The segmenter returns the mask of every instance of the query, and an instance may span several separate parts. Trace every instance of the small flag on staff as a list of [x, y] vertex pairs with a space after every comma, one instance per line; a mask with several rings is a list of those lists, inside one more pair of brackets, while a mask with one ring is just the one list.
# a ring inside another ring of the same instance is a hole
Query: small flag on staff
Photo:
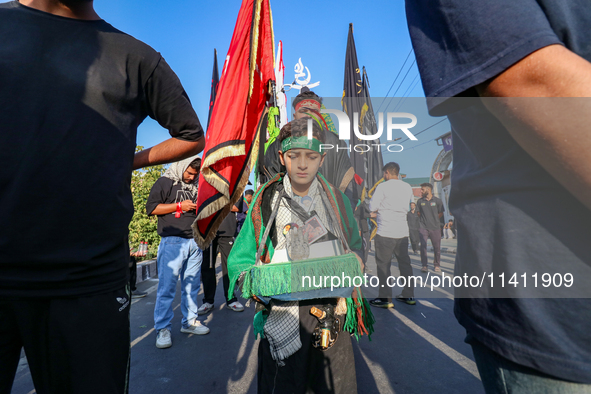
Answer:
[[[349, 26], [345, 65], [344, 87], [342, 101], [343, 109], [350, 118], [351, 134], [350, 145], [354, 146], [365, 143], [357, 135], [354, 130], [355, 125], [362, 135], [374, 135], [378, 132], [375, 117], [369, 93], [369, 84], [364, 67], [362, 74], [359, 68], [353, 34], [353, 25], [352, 22]], [[363, 203], [368, 192], [382, 177], [383, 160], [381, 152], [377, 152], [352, 149], [350, 158], [355, 174], [356, 189], [355, 194], [359, 199], [361, 203], [355, 212], [364, 243], [364, 261], [367, 261], [368, 254], [370, 247], [370, 230], [368, 222], [370, 215], [367, 205]], [[379, 139], [372, 140], [372, 144], [380, 144]], [[371, 222], [376, 225], [375, 221]]]
[[210, 119], [211, 121], [211, 116], [217, 93], [219, 82], [218, 64], [217, 59], [217, 51], [218, 50], [214, 49], [214, 59], [212, 75], [212, 79], [210, 96], [209, 109], [207, 127], [209, 127]]
[[[354, 113], [358, 113], [358, 131], [364, 135], [373, 135], [377, 133], [377, 127], [374, 113], [369, 93], [369, 85], [367, 75], [363, 67], [363, 74], [359, 68], [353, 34], [353, 24], [349, 24], [349, 29], [346, 54], [344, 84], [342, 101], [343, 109], [350, 117], [351, 133], [350, 145], [365, 144], [354, 132]], [[369, 190], [382, 176], [383, 160], [380, 152], [365, 152], [353, 149], [350, 156], [353, 167], [357, 176], [358, 185], [361, 177], [361, 189]], [[380, 144], [379, 139], [372, 140], [372, 144]]]

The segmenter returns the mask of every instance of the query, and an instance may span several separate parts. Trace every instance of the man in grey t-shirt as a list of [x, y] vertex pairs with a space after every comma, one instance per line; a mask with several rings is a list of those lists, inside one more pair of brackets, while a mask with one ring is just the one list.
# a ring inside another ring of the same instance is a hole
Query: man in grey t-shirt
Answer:
[[438, 198], [432, 195], [433, 186], [429, 183], [423, 183], [421, 186], [422, 198], [417, 201], [417, 212], [419, 216], [420, 226], [419, 230], [420, 238], [420, 251], [422, 267], [421, 272], [428, 272], [427, 244], [427, 240], [431, 239], [434, 251], [434, 272], [441, 272], [440, 263], [440, 250], [441, 240], [440, 219], [443, 215], [444, 209], [442, 201]]

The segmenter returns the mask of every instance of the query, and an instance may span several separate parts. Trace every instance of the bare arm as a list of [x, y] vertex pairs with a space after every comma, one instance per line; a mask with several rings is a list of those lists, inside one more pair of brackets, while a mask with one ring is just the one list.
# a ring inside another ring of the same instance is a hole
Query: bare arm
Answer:
[[[476, 86], [480, 97], [499, 97], [503, 99], [484, 99], [484, 104], [503, 124], [518, 144], [552, 176], [589, 209], [591, 209], [591, 172], [588, 168], [588, 158], [591, 151], [591, 63], [560, 45], [551, 45], [534, 52], [486, 83]], [[532, 97], [546, 97], [546, 99], [532, 99]]]
[[163, 164], [178, 161], [193, 156], [199, 153], [204, 149], [205, 143], [205, 139], [202, 137], [196, 141], [192, 142], [180, 140], [175, 138], [171, 138], [151, 148], [146, 149], [135, 154], [133, 166], [133, 170], [159, 164]]

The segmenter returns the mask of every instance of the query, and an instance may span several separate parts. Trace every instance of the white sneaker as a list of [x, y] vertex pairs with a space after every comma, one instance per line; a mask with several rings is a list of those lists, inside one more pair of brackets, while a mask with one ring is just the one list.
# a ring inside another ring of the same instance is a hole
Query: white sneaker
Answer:
[[214, 304], [211, 304], [207, 302], [204, 302], [201, 307], [198, 308], [198, 315], [204, 315], [208, 313], [213, 310], [214, 306]]
[[227, 308], [236, 312], [240, 312], [244, 311], [244, 306], [240, 303], [237, 301], [231, 303], [228, 305], [227, 303], [226, 308]]
[[165, 328], [158, 331], [158, 333], [156, 343], [156, 347], [161, 349], [168, 348], [172, 346], [171, 334], [170, 330]]
[[210, 329], [207, 327], [201, 324], [201, 322], [195, 319], [194, 323], [186, 328], [182, 327], [180, 331], [183, 333], [193, 334], [198, 335], [204, 335], [209, 333]]

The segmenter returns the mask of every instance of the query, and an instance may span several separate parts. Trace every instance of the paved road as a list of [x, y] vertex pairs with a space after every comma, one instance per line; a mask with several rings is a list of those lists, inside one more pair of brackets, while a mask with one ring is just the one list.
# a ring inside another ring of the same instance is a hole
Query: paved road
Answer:
[[[470, 347], [463, 342], [465, 332], [453, 317], [453, 290], [446, 288], [431, 291], [427, 288], [416, 289], [418, 303], [414, 307], [397, 302], [395, 309], [372, 309], [377, 320], [371, 342], [364, 336], [354, 347], [359, 393], [483, 393]], [[132, 347], [130, 392], [134, 394], [171, 393], [179, 394], [208, 393], [256, 393], [256, 358], [258, 343], [254, 339], [252, 328], [253, 306], [241, 313], [237, 313], [224, 308], [221, 288], [217, 290], [216, 308], [204, 321], [212, 331], [207, 336], [193, 336], [180, 333], [180, 316], [178, 291], [174, 305], [175, 311], [172, 336], [173, 344], [171, 348], [162, 350], [155, 347], [155, 334], [152, 328], [156, 280], [150, 280], [140, 285], [141, 289], [152, 291], [147, 297], [134, 301], [131, 310], [131, 329]], [[13, 388], [13, 394], [33, 394], [34, 390], [24, 357]], [[442, 267], [445, 275], [452, 275], [455, 254], [442, 254]], [[428, 274], [421, 274], [419, 257], [411, 254], [415, 274], [426, 278]], [[376, 272], [372, 253], [367, 269], [370, 276]], [[399, 274], [395, 260], [392, 267], [393, 275]], [[445, 245], [454, 247], [455, 240], [446, 240]], [[218, 261], [218, 279], [221, 274]]]

